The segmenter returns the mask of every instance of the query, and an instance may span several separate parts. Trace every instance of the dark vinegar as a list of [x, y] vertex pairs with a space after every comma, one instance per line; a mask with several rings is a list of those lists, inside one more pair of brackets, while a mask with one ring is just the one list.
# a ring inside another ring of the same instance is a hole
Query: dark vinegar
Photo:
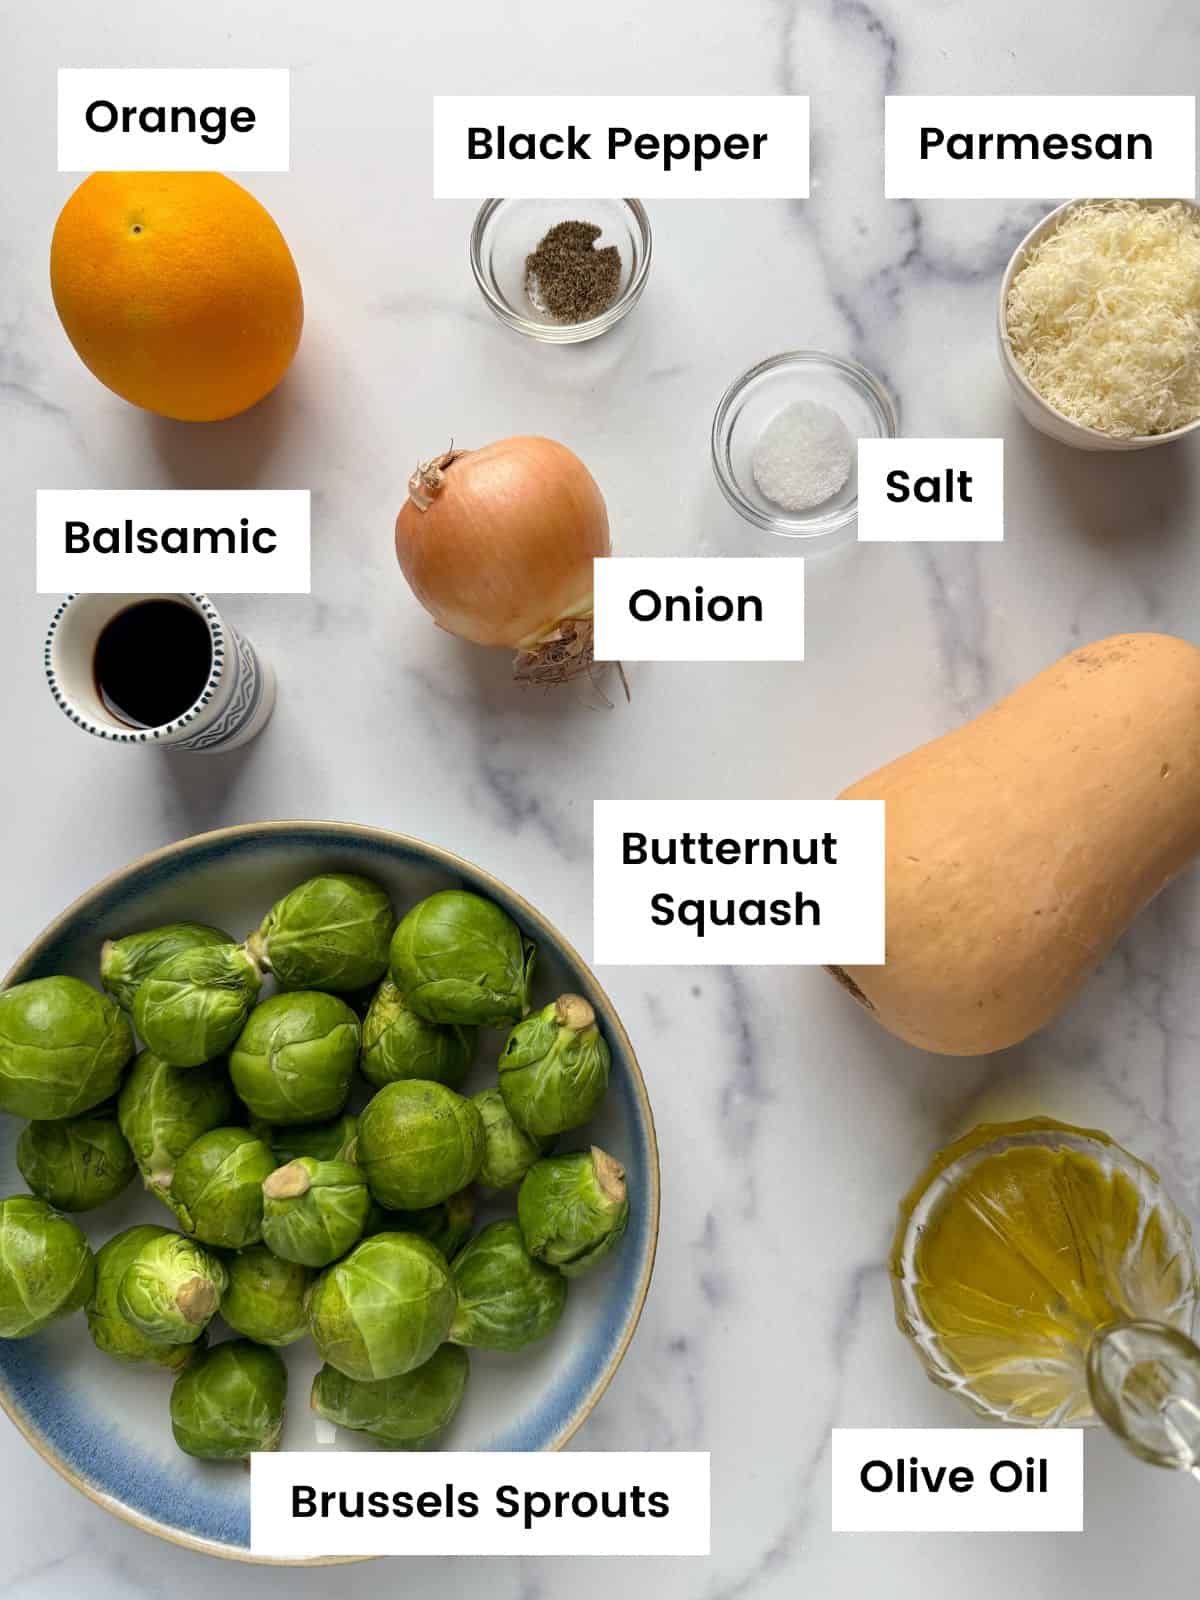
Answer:
[[136, 603], [114, 616], [100, 633], [95, 650], [93, 668], [97, 694], [111, 714], [129, 726], [154, 729], [175, 720], [193, 706], [207, 684], [212, 664], [212, 645], [207, 623], [197, 611], [176, 600], [157, 599]]

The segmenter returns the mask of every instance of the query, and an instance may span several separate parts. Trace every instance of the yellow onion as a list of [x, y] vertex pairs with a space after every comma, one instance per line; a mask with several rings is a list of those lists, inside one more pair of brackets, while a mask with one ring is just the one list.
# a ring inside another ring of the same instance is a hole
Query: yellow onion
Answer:
[[417, 598], [441, 628], [475, 643], [517, 651], [514, 672], [518, 678], [544, 682], [561, 681], [587, 669], [592, 659], [593, 559], [611, 553], [607, 512], [601, 491], [575, 453], [551, 439], [520, 435], [471, 451], [452, 450], [421, 464], [408, 482], [409, 497], [395, 521], [396, 558]]

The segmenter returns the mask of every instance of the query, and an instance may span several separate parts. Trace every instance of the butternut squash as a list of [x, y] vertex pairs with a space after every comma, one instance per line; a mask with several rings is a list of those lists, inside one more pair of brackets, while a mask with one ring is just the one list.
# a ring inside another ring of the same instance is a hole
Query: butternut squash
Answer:
[[1200, 649], [1176, 637], [1144, 633], [1113, 636], [1072, 652], [968, 724], [899, 758], [844, 791], [841, 798], [886, 801], [886, 964], [828, 969], [887, 1030], [926, 1050], [952, 1055], [978, 1055], [1016, 1044], [1052, 1020], [1141, 910], [1200, 850]]

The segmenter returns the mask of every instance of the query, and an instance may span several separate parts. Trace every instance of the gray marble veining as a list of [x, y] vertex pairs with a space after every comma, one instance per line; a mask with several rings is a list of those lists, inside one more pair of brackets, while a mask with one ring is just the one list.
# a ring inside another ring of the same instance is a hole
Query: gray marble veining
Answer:
[[[1200, 29], [1187, 8], [1162, 0], [1117, 12], [1063, 0], [881, 0], [611, 1], [602, 8], [462, 0], [453, 8], [212, 0], [201, 9], [145, 0], [104, 8], [63, 0], [9, 19], [2, 114], [21, 138], [0, 179], [0, 447], [8, 564], [0, 594], [7, 845], [0, 923], [6, 956], [103, 873], [170, 839], [224, 823], [282, 816], [338, 817], [413, 831], [490, 865], [529, 895], [586, 951], [590, 943], [590, 809], [593, 798], [821, 796], [979, 709], [1074, 644], [1117, 630], [1155, 627], [1198, 637], [1200, 479], [1195, 445], [1118, 459], [1078, 457], [1030, 432], [1010, 404], [994, 355], [995, 288], [1009, 252], [1043, 204], [886, 202], [881, 195], [884, 92], [1194, 92]], [[1088, 1534], [1058, 1538], [832, 1537], [827, 1456], [831, 1425], [965, 1425], [967, 1417], [927, 1383], [893, 1325], [884, 1260], [896, 1201], [934, 1147], [977, 1118], [1046, 1112], [1104, 1126], [1158, 1164], [1179, 1200], [1200, 1216], [1200, 884], [1193, 875], [1162, 896], [1061, 1021], [1025, 1046], [983, 1063], [936, 1061], [885, 1036], [815, 970], [604, 972], [642, 1058], [663, 1142], [664, 1218], [656, 1280], [639, 1335], [580, 1447], [711, 1449], [714, 1552], [710, 1561], [422, 1561], [338, 1572], [346, 1600], [398, 1585], [421, 1596], [532, 1600], [556, 1594], [747, 1600], [882, 1593], [901, 1600], [966, 1589], [981, 1600], [1189, 1591], [1195, 1487], [1136, 1465], [1104, 1438], [1088, 1438]], [[910, 433], [1006, 436], [1008, 527], [1003, 546], [850, 546], [810, 565], [809, 660], [798, 666], [633, 666], [633, 703], [519, 693], [501, 660], [439, 635], [409, 595], [392, 560], [391, 524], [414, 460], [443, 444], [542, 430], [578, 448], [607, 493], [618, 549], [648, 554], [788, 552], [739, 523], [710, 480], [707, 433], [718, 394], [751, 361], [802, 344], [857, 355], [886, 379]], [[72, 180], [52, 170], [56, 66], [211, 63], [293, 67], [293, 173], [248, 181], [281, 222], [304, 276], [308, 323], [300, 357], [285, 386], [247, 418], [198, 430], [155, 421], [126, 409], [83, 372], [57, 326], [46, 283], [47, 241]], [[466, 267], [471, 206], [429, 199], [429, 94], [433, 92], [795, 92], [813, 96], [813, 193], [808, 203], [656, 204], [653, 279], [635, 315], [595, 346], [559, 350], [523, 344], [487, 315]], [[205, 762], [111, 749], [72, 730], [44, 693], [38, 655], [51, 601], [33, 595], [33, 489], [87, 485], [310, 487], [314, 492], [313, 597], [224, 603], [281, 677], [276, 719], [255, 747]], [[5, 1426], [0, 1429], [0, 1593], [21, 1600], [64, 1594], [205, 1596], [215, 1580], [261, 1597], [327, 1594], [327, 1573], [227, 1572], [133, 1532], [74, 1494]]]

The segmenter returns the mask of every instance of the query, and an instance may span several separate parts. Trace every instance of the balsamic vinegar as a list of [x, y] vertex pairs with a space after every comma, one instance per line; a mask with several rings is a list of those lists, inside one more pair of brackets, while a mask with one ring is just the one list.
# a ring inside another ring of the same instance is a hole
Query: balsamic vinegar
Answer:
[[107, 711], [124, 723], [135, 728], [156, 728], [174, 720], [193, 706], [207, 684], [212, 664], [212, 643], [207, 623], [198, 612], [178, 600], [154, 599], [135, 603], [115, 615], [102, 630], [95, 646], [93, 673], [97, 692]]

